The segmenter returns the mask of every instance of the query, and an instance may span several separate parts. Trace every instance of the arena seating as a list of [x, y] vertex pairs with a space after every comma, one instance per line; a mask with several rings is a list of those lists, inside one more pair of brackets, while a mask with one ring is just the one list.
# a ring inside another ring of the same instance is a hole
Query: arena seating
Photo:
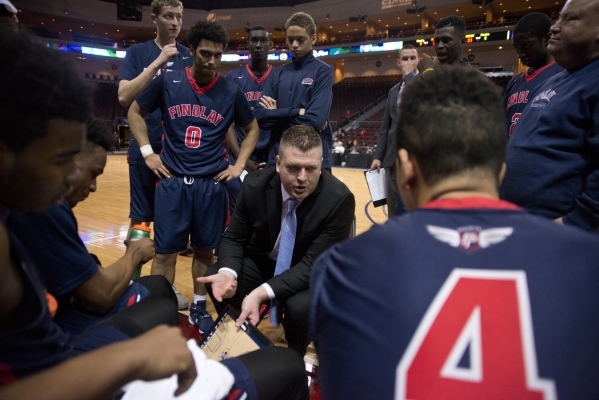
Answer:
[[338, 122], [338, 126], [344, 126], [348, 121], [344, 114], [349, 110], [352, 114], [361, 113], [363, 109], [371, 104], [376, 104], [381, 97], [386, 96], [390, 88], [400, 81], [402, 75], [383, 75], [381, 76], [353, 77], [344, 79], [333, 86], [333, 102], [330, 113], [329, 120]]
[[113, 120], [118, 117], [126, 117], [127, 113], [127, 109], [121, 106], [118, 102], [118, 85], [114, 82], [94, 82], [97, 88], [94, 95], [94, 116], [108, 120]]

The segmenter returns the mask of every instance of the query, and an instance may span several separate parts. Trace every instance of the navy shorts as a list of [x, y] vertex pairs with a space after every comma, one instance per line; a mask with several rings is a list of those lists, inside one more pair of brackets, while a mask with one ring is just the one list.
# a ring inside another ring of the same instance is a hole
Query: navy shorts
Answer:
[[215, 181], [212, 176], [187, 177], [173, 176], [171, 178], [161, 179], [156, 188], [155, 213], [154, 225], [155, 231], [154, 238], [156, 252], [166, 254], [175, 253], [186, 249], [190, 235], [192, 248], [208, 250], [217, 248], [230, 217], [228, 207], [228, 196], [225, 184]]
[[234, 375], [234, 383], [226, 400], [258, 400], [258, 396], [257, 391], [247, 367], [238, 359], [234, 358], [224, 359], [221, 363]]
[[155, 189], [157, 181], [157, 177], [147, 165], [143, 164], [129, 164], [130, 196], [130, 211], [129, 218], [138, 221], [149, 222], [154, 220]]
[[83, 333], [68, 342], [72, 347], [72, 352], [68, 355], [74, 356], [86, 353], [117, 342], [129, 340], [129, 336], [113, 327], [104, 325], [94, 325], [85, 330]]
[[127, 288], [113, 308], [106, 314], [102, 316], [89, 313], [78, 302], [70, 303], [67, 307], [60, 309], [53, 320], [59, 325], [69, 338], [72, 338], [83, 333], [86, 329], [112, 316], [118, 312], [144, 299], [150, 295], [149, 290], [144, 286], [133, 281]]

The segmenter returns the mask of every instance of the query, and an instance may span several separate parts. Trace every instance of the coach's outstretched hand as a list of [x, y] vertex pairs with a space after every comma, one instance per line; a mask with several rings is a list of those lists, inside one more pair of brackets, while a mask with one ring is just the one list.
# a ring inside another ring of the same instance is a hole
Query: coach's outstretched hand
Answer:
[[163, 163], [159, 155], [155, 154], [150, 154], [144, 158], [146, 164], [154, 173], [159, 179], [166, 178], [170, 178], [171, 174], [167, 167]]
[[221, 271], [216, 274], [205, 277], [197, 278], [197, 282], [205, 284], [211, 284], [212, 293], [216, 301], [221, 302], [225, 298], [230, 298], [235, 295], [237, 287], [237, 282], [234, 276], [230, 272], [226, 271]]

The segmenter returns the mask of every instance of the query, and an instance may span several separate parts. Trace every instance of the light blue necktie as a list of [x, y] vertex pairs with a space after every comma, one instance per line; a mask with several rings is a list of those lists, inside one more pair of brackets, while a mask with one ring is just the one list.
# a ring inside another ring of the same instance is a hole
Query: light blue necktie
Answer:
[[[291, 197], [286, 201], [287, 209], [287, 213], [282, 227], [278, 253], [274, 275], [278, 275], [289, 269], [291, 265], [297, 225], [297, 221], [295, 209], [299, 201]], [[270, 319], [274, 327], [278, 327], [279, 323], [279, 316], [278, 303], [277, 299], [272, 299], [271, 302]]]

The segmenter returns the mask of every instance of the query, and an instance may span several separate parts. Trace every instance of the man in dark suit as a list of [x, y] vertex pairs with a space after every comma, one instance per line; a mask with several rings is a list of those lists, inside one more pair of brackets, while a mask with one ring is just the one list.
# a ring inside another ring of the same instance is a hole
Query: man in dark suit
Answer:
[[[371, 169], [376, 169], [380, 171], [381, 167], [385, 168], [386, 174], [386, 194], [388, 214], [389, 217], [396, 215], [396, 208], [398, 201], [398, 191], [395, 180], [396, 142], [395, 135], [398, 117], [397, 113], [400, 99], [400, 95], [405, 85], [417, 75], [418, 53], [415, 47], [411, 45], [406, 45], [400, 50], [397, 64], [402, 71], [403, 77], [401, 81], [390, 89], [388, 96], [378, 142]], [[405, 209], [399, 198], [401, 214], [405, 213]]]
[[[313, 261], [326, 249], [349, 236], [355, 210], [355, 198], [346, 185], [322, 168], [322, 145], [318, 133], [309, 126], [298, 125], [290, 128], [283, 133], [275, 169], [257, 170], [246, 177], [232, 218], [220, 244], [218, 262], [208, 269], [206, 276], [197, 280], [205, 284], [218, 312], [229, 303], [241, 311], [238, 326], [247, 319], [254, 324], [258, 323], [260, 305], [270, 299], [277, 310], [271, 309], [271, 320], [278, 318], [284, 310], [283, 324], [287, 341], [290, 347], [304, 354], [310, 341], [308, 329], [308, 314], [310, 302], [309, 282]], [[294, 226], [293, 234], [289, 237], [289, 226]], [[287, 265], [280, 271], [285, 259]]]

